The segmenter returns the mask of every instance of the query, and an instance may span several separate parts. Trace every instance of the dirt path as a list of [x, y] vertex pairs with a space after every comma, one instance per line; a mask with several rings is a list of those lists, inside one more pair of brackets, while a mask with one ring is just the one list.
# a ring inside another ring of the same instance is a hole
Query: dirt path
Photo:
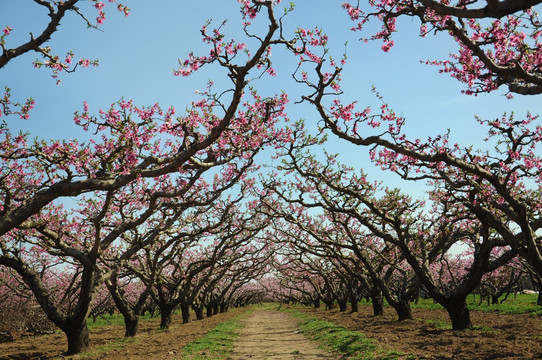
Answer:
[[271, 360], [273, 359], [288, 360], [334, 359], [333, 356], [318, 348], [316, 344], [311, 342], [303, 335], [297, 332], [297, 325], [295, 320], [285, 313], [265, 310], [257, 310], [243, 321], [244, 326], [237, 341], [234, 346], [233, 354], [228, 357], [229, 360]]

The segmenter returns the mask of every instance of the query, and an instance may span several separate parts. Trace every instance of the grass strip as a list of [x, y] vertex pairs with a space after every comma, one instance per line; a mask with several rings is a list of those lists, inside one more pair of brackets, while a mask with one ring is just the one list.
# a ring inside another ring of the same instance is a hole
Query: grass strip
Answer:
[[[97, 328], [108, 325], [119, 325], [124, 326], [125, 323], [123, 315], [119, 313], [115, 313], [111, 315], [109, 314], [104, 314], [99, 316], [95, 319], [89, 318], [87, 322], [87, 326], [90, 331]], [[139, 316], [139, 321], [144, 321], [159, 318], [159, 313], [153, 316], [147, 313], [146, 315]], [[179, 312], [175, 311], [174, 315]]]
[[241, 318], [247, 315], [251, 311], [245, 311], [244, 313], [220, 324], [203, 336], [195, 341], [183, 347], [182, 350], [180, 359], [194, 360], [213, 359], [226, 359], [228, 355], [233, 352], [233, 344], [238, 335], [238, 331], [242, 326], [240, 322]]
[[289, 308], [284, 311], [292, 311], [294, 316], [300, 319], [299, 328], [304, 334], [335, 354], [337, 359], [360, 360], [398, 360], [402, 359], [407, 360], [412, 360], [417, 359], [412, 355], [408, 355], [391, 349], [387, 349], [380, 346], [361, 332], [349, 330], [333, 323], [316, 318]]
[[[106, 345], [93, 347], [93, 348], [86, 352], [78, 354], [71, 356], [75, 359], [94, 359], [103, 354], [115, 350], [122, 350], [126, 344], [133, 343], [141, 340], [141, 338], [120, 338], [111, 342]], [[65, 357], [61, 356], [59, 357], [54, 357], [54, 359], [60, 359]]]
[[[485, 312], [491, 312], [498, 311], [504, 314], [528, 314], [542, 316], [542, 306], [536, 305], [538, 294], [526, 294], [510, 295], [506, 300], [501, 303], [488, 305], [486, 301], [480, 302], [479, 297], [471, 294], [467, 298], [467, 305], [470, 310], [473, 310]], [[411, 308], [436, 309], [442, 309], [442, 306], [431, 299], [419, 299], [418, 304], [411, 303]]]

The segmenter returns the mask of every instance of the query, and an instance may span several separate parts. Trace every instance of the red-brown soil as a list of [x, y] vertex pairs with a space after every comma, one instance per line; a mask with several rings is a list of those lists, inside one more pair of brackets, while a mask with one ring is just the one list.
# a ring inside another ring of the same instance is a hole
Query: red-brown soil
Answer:
[[[108, 325], [94, 329], [90, 332], [91, 347], [85, 356], [61, 357], [67, 359], [142, 360], [179, 359], [182, 347], [200, 337], [215, 327], [219, 323], [241, 314], [245, 309], [233, 309], [223, 314], [219, 314], [202, 320], [195, 320], [183, 325], [180, 315], [174, 316], [172, 326], [167, 330], [158, 330], [160, 318], [140, 321], [140, 333], [133, 339], [123, 342], [124, 327], [119, 325]], [[47, 359], [57, 357], [67, 350], [67, 342], [64, 333], [54, 333], [56, 334], [24, 338], [13, 342], [0, 344], [0, 360]]]
[[[463, 360], [484, 359], [542, 359], [542, 318], [528, 315], [507, 315], [496, 312], [489, 313], [472, 311], [471, 314], [475, 329], [461, 332], [438, 328], [434, 322], [449, 323], [446, 312], [438, 310], [413, 310], [414, 320], [397, 322], [392, 309], [387, 309], [383, 317], [372, 317], [370, 307], [362, 306], [358, 314], [342, 313], [337, 310], [329, 310], [306, 308], [296, 308], [306, 313], [341, 325], [349, 329], [361, 331], [381, 345], [414, 355], [421, 359], [459, 359]], [[242, 313], [244, 309], [233, 309], [226, 313], [186, 324], [181, 324], [180, 318], [174, 318], [172, 327], [166, 331], [158, 331], [159, 319], [141, 321], [141, 332], [135, 339], [123, 342], [124, 327], [110, 325], [95, 329], [91, 333], [91, 348], [85, 357], [78, 356], [73, 358], [114, 360], [129, 359], [181, 359], [180, 350], [184, 345], [193, 341], [213, 328], [219, 323]], [[261, 349], [269, 355], [279, 353], [280, 346], [294, 335], [295, 331], [285, 314], [268, 314], [269, 319], [256, 318], [251, 326], [248, 317], [243, 320], [254, 336], [253, 341], [261, 341], [259, 345], [251, 344], [248, 333], [243, 333], [236, 345], [236, 353], [249, 359], [257, 359], [256, 353], [247, 355], [246, 350]], [[67, 347], [65, 336], [61, 333], [25, 338], [13, 342], [0, 344], [0, 360], [9, 359], [46, 359], [60, 356]], [[302, 351], [312, 352], [316, 349], [308, 347], [307, 350], [289, 348], [280, 350], [285, 357], [275, 357], [279, 359], [295, 359], [296, 354], [302, 355]], [[273, 339], [271, 349], [264, 342], [266, 338]], [[243, 339], [249, 341], [243, 345]], [[277, 321], [275, 326], [272, 317]]]
[[542, 359], [542, 318], [532, 315], [509, 315], [498, 312], [483, 312], [471, 311], [471, 318], [475, 329], [466, 331], [454, 331], [437, 327], [433, 321], [450, 324], [447, 313], [443, 310], [433, 310], [413, 309], [414, 320], [398, 322], [392, 309], [386, 309], [385, 315], [381, 317], [372, 317], [372, 308], [368, 306], [360, 306], [360, 312], [356, 314], [341, 312], [337, 310], [329, 310], [306, 308], [297, 308], [308, 314], [334, 323], [349, 329], [362, 332], [383, 346], [395, 349], [408, 354], [412, 354], [421, 359], [456, 359], [467, 360], [482, 359], [486, 360], [495, 359]]

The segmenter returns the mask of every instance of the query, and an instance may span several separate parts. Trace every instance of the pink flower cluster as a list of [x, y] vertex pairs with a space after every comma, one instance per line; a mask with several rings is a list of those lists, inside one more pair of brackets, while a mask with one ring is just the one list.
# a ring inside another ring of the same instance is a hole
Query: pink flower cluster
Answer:
[[[376, 10], [367, 14], [358, 7], [346, 2], [342, 4], [351, 20], [357, 22], [352, 31], [363, 31], [367, 23], [373, 18], [382, 23], [381, 30], [362, 40], [383, 40], [382, 50], [388, 52], [393, 46], [392, 34], [396, 31], [396, 20], [400, 17], [409, 16], [421, 19], [420, 34], [423, 38], [430, 32], [448, 32], [458, 43], [460, 49], [450, 55], [452, 60], [427, 61], [424, 63], [440, 66], [443, 73], [448, 73], [453, 77], [466, 84], [467, 88], [463, 93], [472, 94], [494, 91], [503, 84], [508, 84], [512, 92], [522, 91], [515, 89], [519, 86], [529, 87], [533, 78], [537, 78], [542, 64], [542, 46], [539, 39], [542, 32], [536, 12], [528, 8], [492, 21], [488, 26], [483, 26], [486, 22], [477, 18], [467, 18], [456, 20], [449, 15], [441, 15], [432, 9], [432, 5], [424, 2], [378, 0], [369, 3]], [[440, 5], [449, 5], [448, 1], [442, 1]], [[515, 76], [509, 76], [512, 71]], [[507, 97], [513, 97], [508, 92]]]

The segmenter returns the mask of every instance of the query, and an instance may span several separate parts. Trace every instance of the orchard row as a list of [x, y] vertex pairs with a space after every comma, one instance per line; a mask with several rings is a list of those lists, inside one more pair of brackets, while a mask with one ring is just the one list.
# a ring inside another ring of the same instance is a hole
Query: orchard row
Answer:
[[[448, 134], [421, 141], [404, 135], [405, 121], [383, 101], [377, 110], [344, 100], [340, 78], [347, 65], [346, 56], [336, 60], [328, 56], [328, 37], [322, 29], [298, 29], [290, 35], [283, 24], [294, 9], [277, 1], [239, 0], [243, 17], [242, 30], [247, 42], [226, 38], [221, 29], [202, 26], [201, 35], [210, 52], [200, 56], [190, 53], [173, 74], [186, 77], [204, 67], [221, 68], [229, 85], [226, 90], [216, 90], [212, 81], [181, 116], [174, 107], [140, 106], [123, 99], [94, 115], [87, 104], [74, 115], [75, 123], [89, 132], [90, 141], [30, 139], [30, 134], [14, 134], [5, 120], [0, 127], [0, 252], [0, 266], [4, 304], [17, 304], [33, 297], [49, 320], [67, 335], [69, 355], [83, 351], [89, 346], [88, 317], [111, 299], [125, 318], [126, 336], [136, 335], [139, 316], [153, 303], [161, 313], [163, 329], [169, 326], [173, 310], [179, 308], [188, 322], [190, 308], [198, 317], [252, 301], [294, 299], [305, 302], [338, 302], [343, 309], [348, 298], [354, 306], [363, 295], [371, 298], [377, 314], [382, 312], [382, 297], [396, 310], [400, 320], [411, 318], [409, 303], [421, 291], [446, 308], [456, 331], [472, 326], [465, 298], [475, 291], [491, 291], [495, 297], [526, 273], [540, 286], [542, 274], [542, 160], [538, 146], [542, 139], [542, 127], [537, 116], [507, 116], [494, 120], [479, 120], [487, 129], [489, 150], [476, 149], [469, 144], [450, 144]], [[391, 49], [396, 18], [412, 16], [419, 19], [422, 36], [438, 31], [457, 39], [460, 49], [448, 60], [434, 63], [467, 85], [466, 93], [489, 92], [508, 85], [508, 94], [531, 95], [542, 93], [540, 23], [533, 8], [539, 1], [491, 2], [458, 2], [453, 6], [447, 1], [376, 1], [370, 10], [342, 3], [359, 32], [366, 23], [381, 22], [383, 28], [370, 38], [384, 40], [383, 51]], [[45, 58], [34, 65], [51, 69], [54, 78], [93, 62], [82, 59], [74, 65], [72, 51], [63, 60], [43, 46], [66, 14], [73, 12], [94, 28], [105, 20], [103, 2], [92, 0], [98, 15], [95, 26], [72, 0], [63, 2], [35, 1], [49, 10], [50, 22], [42, 35], [14, 48], [7, 47], [11, 29], [8, 25], [0, 37], [0, 68], [27, 51], [36, 51]], [[293, 76], [294, 85], [305, 89], [300, 101], [317, 112], [319, 131], [314, 134], [303, 121], [289, 122], [287, 90], [269, 97], [258, 94], [258, 80], [278, 74], [272, 66], [271, 46], [298, 64]], [[340, 162], [337, 156], [322, 152], [328, 134], [369, 153], [374, 164], [407, 180], [431, 183], [427, 199], [423, 201], [371, 179], [372, 175]], [[14, 101], [8, 88], [0, 102], [1, 116], [29, 117], [35, 100]], [[273, 151], [279, 164], [265, 174], [257, 159], [263, 151]], [[118, 9], [128, 15], [126, 6], [117, 4]]]

